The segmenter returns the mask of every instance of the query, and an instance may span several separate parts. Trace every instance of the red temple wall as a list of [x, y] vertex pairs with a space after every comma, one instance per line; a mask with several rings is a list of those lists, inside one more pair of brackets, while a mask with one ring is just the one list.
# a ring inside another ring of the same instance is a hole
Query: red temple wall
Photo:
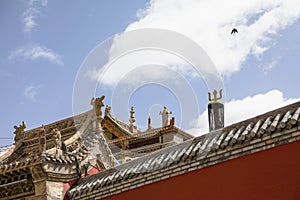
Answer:
[[105, 200], [154, 200], [170, 199], [174, 200], [193, 199], [220, 199], [224, 200], [229, 199], [242, 199], [246, 200], [261, 199], [280, 199], [284, 200], [291, 199], [300, 199], [300, 141], [291, 143], [235, 159], [202, 169], [191, 172], [154, 183], [131, 190], [112, 196], [105, 198]]

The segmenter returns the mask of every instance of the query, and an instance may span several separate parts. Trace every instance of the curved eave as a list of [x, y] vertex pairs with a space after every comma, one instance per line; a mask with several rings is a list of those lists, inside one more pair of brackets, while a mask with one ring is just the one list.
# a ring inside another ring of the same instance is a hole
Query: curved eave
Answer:
[[108, 128], [107, 129], [118, 137], [120, 138], [124, 138], [124, 137], [132, 135], [132, 133], [117, 122], [114, 118], [109, 115], [105, 115], [105, 116], [101, 123], [102, 127]]

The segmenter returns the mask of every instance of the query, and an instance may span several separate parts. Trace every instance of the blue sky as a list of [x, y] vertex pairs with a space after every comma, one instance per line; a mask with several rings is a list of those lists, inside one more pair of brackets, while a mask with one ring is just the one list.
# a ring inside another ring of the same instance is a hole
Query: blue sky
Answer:
[[[235, 122], [299, 100], [300, 94], [297, 89], [297, 81], [299, 74], [300, 40], [299, 36], [300, 30], [300, 4], [299, 0], [286, 2], [282, 1], [248, 1], [241, 5], [236, 1], [227, 1], [227, 5], [218, 6], [218, 1], [206, 1], [190, 0], [183, 3], [164, 0], [143, 1], [139, 0], [123, 1], [49, 1], [45, 0], [19, 1], [2, 0], [0, 4], [0, 24], [1, 28], [0, 47], [0, 89], [1, 93], [0, 116], [0, 146], [13, 143], [13, 126], [20, 124], [22, 120], [26, 121], [28, 129], [71, 116], [73, 112], [72, 103], [74, 81], [83, 61], [96, 46], [113, 35], [141, 28], [163, 28], [174, 31], [184, 35], [194, 41], [205, 50], [215, 64], [222, 77], [226, 93], [225, 108], [227, 124]], [[125, 110], [129, 110], [129, 105], [134, 105], [136, 109], [137, 125], [144, 129], [149, 113], [154, 121], [154, 125], [159, 126], [159, 115], [155, 116], [163, 104], [167, 105], [179, 121], [183, 118], [178, 107], [182, 104], [181, 99], [167, 89], [149, 84], [134, 91], [129, 99], [124, 99], [128, 105]], [[207, 103], [207, 90], [200, 77], [192, 79], [189, 83], [195, 91], [199, 104], [199, 116], [194, 117], [189, 125], [177, 123], [175, 124], [197, 135], [204, 133], [207, 129], [207, 114], [205, 110]], [[112, 89], [108, 87], [101, 88], [96, 91], [96, 95], [107, 95], [106, 102], [111, 104]], [[127, 121], [128, 113], [119, 113], [115, 109], [113, 113], [121, 120]], [[237, 27], [240, 32], [234, 36], [230, 35], [231, 27]]]

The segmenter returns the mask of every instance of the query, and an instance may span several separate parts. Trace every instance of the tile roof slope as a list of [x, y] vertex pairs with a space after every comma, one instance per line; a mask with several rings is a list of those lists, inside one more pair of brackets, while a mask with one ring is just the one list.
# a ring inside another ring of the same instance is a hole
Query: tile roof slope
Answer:
[[76, 151], [75, 151], [62, 154], [48, 153], [47, 152], [39, 155], [35, 154], [34, 154], [30, 156], [24, 156], [26, 155], [20, 153], [20, 156], [15, 160], [9, 163], [5, 162], [1, 162], [0, 165], [0, 173], [5, 173], [9, 171], [13, 171], [17, 169], [20, 169], [25, 168], [31, 165], [39, 164], [45, 161], [50, 161], [58, 163], [63, 163], [67, 164], [67, 163], [71, 164], [75, 164], [76, 163], [75, 156], [78, 161], [81, 161], [87, 158], [90, 153], [88, 149], [83, 145], [80, 145]]
[[[214, 155], [228, 151], [232, 151], [241, 148], [245, 149], [245, 153], [236, 155], [230, 159], [252, 153], [257, 151], [247, 151], [246, 146], [252, 144], [257, 141], [261, 141], [272, 137], [279, 137], [282, 131], [286, 131], [295, 127], [297, 131], [297, 128], [300, 124], [299, 116], [300, 114], [300, 102], [295, 103], [241, 122], [229, 126], [214, 132], [209, 133], [174, 146], [158, 151], [116, 167], [79, 180], [75, 186], [68, 191], [69, 198], [74, 198], [92, 191], [102, 189], [100, 190], [108, 196], [112, 194], [109, 191], [105, 193], [106, 188], [110, 189], [113, 185], [132, 179], [136, 179], [141, 175], [153, 172], [166, 168], [193, 160], [202, 161], [200, 160], [205, 160], [208, 155]], [[275, 141], [274, 139], [273, 143], [263, 149], [274, 147], [283, 143], [292, 142], [292, 140], [284, 141]], [[214, 164], [224, 161], [224, 157], [211, 163]], [[119, 192], [124, 191], [124, 188], [119, 190]], [[257, 148], [253, 144], [252, 148]], [[207, 165], [203, 165], [202, 167], [209, 166]]]
[[[92, 111], [87, 111], [89, 112], [86, 112], [76, 116], [67, 118], [45, 125], [44, 126], [44, 127], [46, 131], [47, 140], [50, 136], [51, 138], [51, 131], [53, 128], [57, 128], [61, 131], [62, 137], [71, 136], [77, 131], [88, 116], [88, 114]], [[42, 126], [29, 130], [25, 131], [24, 136], [24, 141], [26, 142], [34, 140], [35, 140], [37, 144], [37, 141], [39, 137], [39, 133], [42, 127]]]
[[42, 159], [45, 160], [62, 163], [75, 163], [75, 157], [80, 161], [84, 160], [90, 153], [88, 149], [83, 145], [81, 145], [76, 151], [69, 153], [60, 154], [46, 153], [42, 155]]

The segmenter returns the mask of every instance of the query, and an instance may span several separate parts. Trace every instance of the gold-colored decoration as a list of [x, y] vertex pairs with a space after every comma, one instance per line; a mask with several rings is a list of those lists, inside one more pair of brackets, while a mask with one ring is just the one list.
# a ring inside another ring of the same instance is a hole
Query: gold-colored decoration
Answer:
[[105, 115], [110, 115], [111, 107], [111, 106], [106, 105], [105, 111]]
[[219, 102], [217, 101], [222, 99], [222, 88], [219, 92], [219, 97], [217, 97], [218, 93], [217, 90], [214, 90], [213, 92], [213, 96], [215, 97], [211, 98], [211, 94], [212, 93], [208, 92], [208, 97], [210, 98], [208, 98], [210, 102], [214, 103]]
[[134, 112], [134, 108], [132, 105], [130, 112], [130, 117], [129, 122], [132, 124], [136, 121], [134, 116], [135, 110]]

